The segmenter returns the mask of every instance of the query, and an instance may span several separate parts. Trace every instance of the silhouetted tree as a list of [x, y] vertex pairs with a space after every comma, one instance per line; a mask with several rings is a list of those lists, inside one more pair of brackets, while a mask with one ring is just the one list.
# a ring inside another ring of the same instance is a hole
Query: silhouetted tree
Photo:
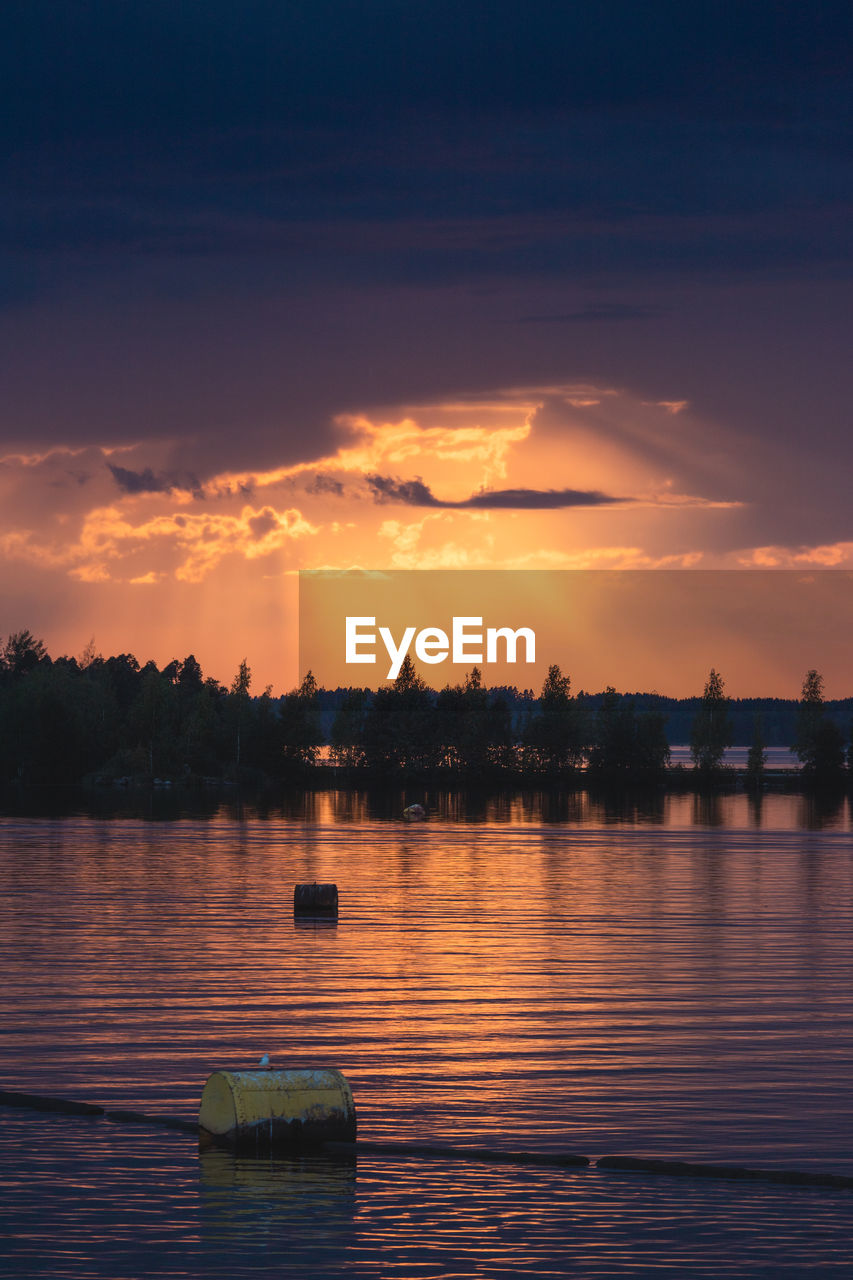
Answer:
[[202, 669], [193, 654], [189, 654], [179, 666], [178, 684], [182, 692], [186, 694], [195, 694], [202, 688], [204, 683]]
[[364, 757], [366, 766], [373, 772], [386, 776], [400, 775], [407, 776], [422, 774], [435, 768], [442, 754], [437, 738], [433, 695], [418, 674], [408, 653], [392, 686], [385, 685], [376, 691], [365, 716], [364, 725]]
[[730, 699], [724, 694], [724, 683], [720, 675], [712, 668], [705, 686], [701, 703], [693, 721], [690, 738], [691, 754], [696, 768], [707, 775], [720, 769], [724, 756], [725, 750], [732, 745], [732, 728], [729, 707]]
[[35, 638], [28, 629], [8, 636], [0, 657], [0, 665], [11, 677], [20, 677], [32, 671], [43, 662], [51, 663], [43, 642]]
[[215, 681], [205, 681], [201, 667], [191, 653], [181, 663], [169, 664], [178, 670], [170, 695], [176, 714], [176, 731], [180, 772], [185, 778], [216, 775], [220, 768], [220, 761], [226, 750], [220, 707], [224, 693]]
[[150, 777], [170, 773], [177, 762], [176, 744], [173, 729], [173, 711], [170, 682], [161, 673], [154, 662], [150, 660], [141, 671], [137, 695], [130, 714], [130, 726], [133, 743], [144, 751], [145, 770]]
[[570, 677], [563, 675], [558, 665], [554, 664], [549, 667], [540, 696], [537, 710], [533, 712], [524, 733], [525, 760], [534, 770], [553, 776], [565, 770], [580, 767], [589, 736], [584, 710], [571, 695]]
[[245, 658], [240, 663], [231, 685], [227, 701], [227, 714], [233, 730], [235, 749], [235, 764], [239, 775], [244, 747], [244, 741], [249, 725], [251, 710], [249, 692], [251, 685], [251, 671]]
[[335, 715], [330, 734], [331, 758], [333, 764], [350, 770], [364, 763], [364, 747], [365, 717], [369, 699], [368, 690], [361, 688], [354, 688], [346, 691]]
[[814, 774], [821, 730], [825, 717], [823, 690], [824, 690], [824, 678], [814, 669], [809, 669], [803, 681], [801, 695], [797, 710], [793, 750], [801, 764], [803, 773], [810, 775]]
[[488, 693], [483, 684], [480, 670], [475, 666], [461, 685], [447, 686], [438, 693], [435, 704], [436, 728], [441, 761], [452, 770], [466, 775], [482, 777], [490, 768], [490, 731], [493, 727], [490, 722]]
[[315, 764], [323, 738], [320, 723], [316, 680], [309, 670], [298, 689], [283, 697], [281, 708], [281, 725], [282, 755], [285, 768], [289, 773], [300, 772]]
[[844, 759], [844, 747], [842, 731], [826, 714], [823, 695], [824, 685], [823, 677], [814, 669], [810, 669], [804, 679], [797, 714], [795, 739], [793, 749], [801, 765], [801, 773], [805, 780], [816, 785], [828, 785], [837, 784], [843, 775]]
[[97, 660], [86, 670], [91, 677], [97, 668], [98, 678], [104, 678], [110, 689], [120, 714], [126, 714], [137, 695], [140, 682], [140, 668], [137, 659], [131, 654], [123, 654], [107, 658], [99, 668]]
[[607, 781], [651, 780], [662, 776], [669, 762], [670, 751], [665, 732], [663, 715], [655, 711], [637, 713], [633, 698], [621, 698], [613, 687], [608, 686], [596, 712], [592, 743], [588, 757], [588, 768], [591, 775]]
[[815, 669], [809, 669], [803, 681], [800, 701], [798, 706], [793, 750], [804, 767], [810, 767], [813, 760], [818, 732], [824, 717], [823, 695], [824, 679]]

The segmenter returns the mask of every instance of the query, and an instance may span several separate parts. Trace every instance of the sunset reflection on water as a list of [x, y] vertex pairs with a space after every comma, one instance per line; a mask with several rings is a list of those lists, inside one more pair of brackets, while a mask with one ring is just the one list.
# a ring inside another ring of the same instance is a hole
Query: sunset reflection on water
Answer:
[[[301, 799], [301, 808], [149, 823], [138, 818], [6, 818], [0, 824], [5, 886], [0, 947], [4, 969], [0, 1042], [3, 1087], [193, 1117], [206, 1075], [223, 1066], [253, 1066], [266, 1051], [276, 1064], [337, 1065], [352, 1083], [361, 1137], [601, 1154], [639, 1153], [782, 1167], [853, 1172], [847, 1137], [853, 1113], [849, 1082], [853, 1051], [853, 858], [846, 801], [830, 810], [793, 795], [696, 797], [676, 794], [620, 807], [590, 797], [506, 797], [478, 802], [466, 816], [461, 798], [424, 795], [431, 818], [413, 827], [398, 819], [407, 796], [385, 801], [386, 817], [368, 796], [327, 793]], [[337, 924], [295, 923], [292, 911], [293, 884], [314, 879], [338, 883], [341, 907]]]

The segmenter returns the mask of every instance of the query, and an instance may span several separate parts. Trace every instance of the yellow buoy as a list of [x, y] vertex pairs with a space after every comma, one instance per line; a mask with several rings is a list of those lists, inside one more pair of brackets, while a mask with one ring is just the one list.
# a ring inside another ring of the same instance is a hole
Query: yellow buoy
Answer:
[[319, 1145], [328, 1140], [354, 1142], [356, 1138], [356, 1116], [352, 1093], [346, 1078], [336, 1069], [268, 1069], [216, 1072], [208, 1078], [203, 1090], [200, 1104], [199, 1123], [203, 1145], [215, 1142], [250, 1151], [291, 1150]]

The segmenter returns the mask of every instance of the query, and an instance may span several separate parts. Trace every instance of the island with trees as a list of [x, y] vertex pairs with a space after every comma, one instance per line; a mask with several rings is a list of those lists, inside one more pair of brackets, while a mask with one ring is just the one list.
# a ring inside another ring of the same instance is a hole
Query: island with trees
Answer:
[[[540, 691], [485, 687], [479, 669], [472, 669], [461, 684], [430, 689], [407, 657], [396, 679], [376, 691], [360, 688], [322, 690], [309, 672], [298, 688], [282, 696], [253, 691], [250, 665], [244, 659], [228, 687], [205, 675], [192, 653], [161, 668], [126, 653], [105, 658], [90, 645], [80, 657], [50, 657], [42, 640], [23, 630], [0, 642], [0, 784], [115, 786], [137, 784], [295, 783], [301, 786], [376, 784], [422, 779], [450, 784], [626, 786], [722, 785], [734, 777], [724, 760], [731, 745], [749, 747], [737, 784], [759, 789], [768, 783], [767, 748], [790, 747], [798, 764], [786, 780], [800, 787], [841, 787], [853, 780], [850, 734], [853, 698], [827, 702], [820, 673], [808, 671], [798, 697], [733, 699], [726, 695], [723, 676], [711, 669], [701, 694], [681, 700], [654, 693], [573, 692], [570, 677], [553, 664]], [[672, 766], [671, 746], [689, 743], [690, 767]]]

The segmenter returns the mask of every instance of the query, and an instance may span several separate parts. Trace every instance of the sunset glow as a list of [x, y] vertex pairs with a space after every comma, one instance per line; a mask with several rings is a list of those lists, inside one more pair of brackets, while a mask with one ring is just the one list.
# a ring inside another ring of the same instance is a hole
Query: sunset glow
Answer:
[[[282, 690], [295, 682], [294, 575], [299, 569], [638, 569], [842, 566], [850, 562], [850, 547], [724, 549], [732, 525], [745, 509], [735, 458], [720, 454], [707, 466], [701, 456], [702, 425], [679, 403], [677, 417], [683, 427], [677, 449], [663, 447], [674, 406], [643, 403], [626, 392], [571, 387], [507, 393], [488, 400], [400, 408], [395, 414], [339, 416], [337, 449], [300, 463], [256, 472], [221, 471], [202, 481], [170, 472], [142, 445], [121, 449], [58, 449], [35, 455], [8, 455], [1, 461], [5, 499], [0, 542], [11, 577], [27, 584], [26, 594], [53, 601], [46, 637], [55, 650], [79, 651], [91, 636], [105, 649], [119, 648], [130, 626], [139, 655], [161, 661], [191, 651], [224, 678], [246, 648], [262, 681]], [[202, 635], [196, 630], [199, 618], [209, 619]], [[612, 679], [627, 678], [616, 665]], [[265, 613], [273, 625], [258, 625]]]
[[[213, 62], [178, 56], [170, 36], [150, 81], [138, 55], [153, 29], [131, 5], [110, 37], [93, 16], [35, 27], [29, 51], [60, 38], [62, 75], [44, 77], [52, 62], [8, 44], [10, 219], [0, 292], [0, 557], [3, 634], [29, 627], [56, 654], [129, 652], [161, 665], [194, 652], [207, 672], [227, 682], [245, 655], [258, 685], [282, 692], [296, 681], [296, 574], [302, 569], [843, 569], [853, 566], [849, 487], [849, 163], [822, 140], [842, 135], [848, 115], [823, 82], [837, 47], [819, 24], [797, 37], [817, 47], [810, 62], [768, 18], [772, 44], [739, 21], [693, 42], [661, 22], [646, 66], [618, 22], [588, 31], [579, 15], [532, 19], [507, 45], [502, 28], [436, 30], [420, 80], [364, 14], [341, 43], [320, 18], [298, 37], [314, 50], [303, 67], [271, 15], [246, 18], [245, 33], [265, 31], [244, 67], [225, 11], [202, 24]], [[517, 79], [505, 59], [529, 37], [531, 62]], [[201, 33], [173, 14], [193, 50]]]

